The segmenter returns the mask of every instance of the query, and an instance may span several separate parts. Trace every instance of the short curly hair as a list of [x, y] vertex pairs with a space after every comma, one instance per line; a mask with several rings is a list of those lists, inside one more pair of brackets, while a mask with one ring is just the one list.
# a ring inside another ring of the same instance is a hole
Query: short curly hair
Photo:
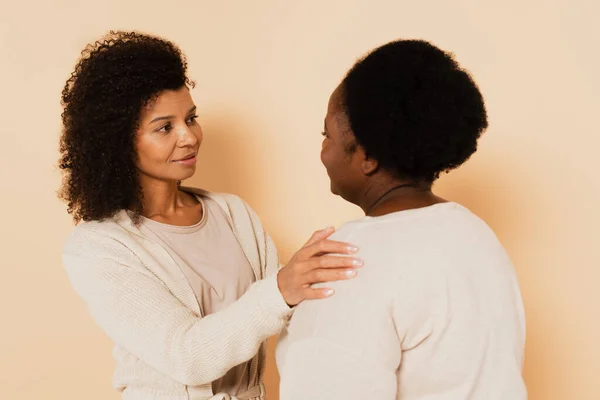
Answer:
[[342, 106], [357, 143], [386, 170], [402, 178], [428, 182], [434, 182], [441, 173], [458, 167], [476, 151], [478, 138], [488, 126], [486, 110], [481, 93], [469, 74], [457, 64], [452, 55], [423, 40], [397, 40], [379, 47], [357, 62], [349, 71], [342, 82]]
[[68, 210], [75, 222], [107, 219], [124, 209], [133, 211], [135, 220], [141, 215], [143, 200], [136, 163], [135, 138], [142, 108], [151, 102], [164, 90], [176, 90], [186, 85], [193, 87], [194, 83], [186, 76], [187, 66], [186, 58], [176, 45], [161, 38], [136, 32], [110, 31], [107, 35], [86, 47], [82, 52], [81, 57], [62, 92], [62, 113], [63, 131], [60, 141], [60, 154], [59, 167], [63, 172], [63, 182], [58, 196], [68, 204]]

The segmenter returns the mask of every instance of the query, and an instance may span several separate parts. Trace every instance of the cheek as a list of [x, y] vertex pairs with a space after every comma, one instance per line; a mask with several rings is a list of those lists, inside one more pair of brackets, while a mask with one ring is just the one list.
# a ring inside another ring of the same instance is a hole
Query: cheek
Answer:
[[168, 158], [171, 152], [168, 141], [162, 140], [152, 137], [143, 136], [137, 139], [136, 148], [138, 159], [138, 167], [142, 170], [146, 170], [153, 169], [158, 164], [162, 164], [169, 159]]
[[340, 167], [342, 167], [339, 162], [338, 156], [334, 148], [324, 145], [321, 151], [321, 161], [325, 168], [330, 182], [330, 189], [333, 194], [340, 195], [340, 186], [344, 187], [343, 180], [343, 173], [341, 173]]
[[340, 149], [332, 143], [324, 143], [321, 152], [321, 161], [326, 169], [329, 176], [333, 179], [339, 180], [343, 174], [345, 163], [344, 154], [340, 152]]
[[138, 168], [143, 169], [144, 169], [144, 166], [148, 164], [148, 154], [149, 152], [148, 147], [146, 141], [142, 138], [138, 138], [135, 145], [135, 148], [137, 156], [137, 160]]
[[332, 153], [330, 148], [326, 143], [326, 141], [323, 141], [320, 157], [322, 164], [328, 169], [331, 164], [332, 158]]

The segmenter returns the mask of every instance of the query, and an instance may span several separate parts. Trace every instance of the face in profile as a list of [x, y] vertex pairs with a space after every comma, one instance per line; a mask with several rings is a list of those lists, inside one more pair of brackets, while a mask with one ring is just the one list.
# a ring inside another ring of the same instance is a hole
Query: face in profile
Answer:
[[361, 147], [357, 146], [342, 105], [342, 90], [339, 85], [331, 95], [328, 104], [327, 112], [324, 123], [323, 140], [321, 154], [321, 160], [327, 171], [330, 181], [331, 192], [351, 202], [357, 195], [365, 178], [361, 168], [361, 157], [365, 158]]
[[171, 181], [179, 181], [189, 178], [194, 174], [196, 167], [196, 159], [199, 147], [202, 141], [202, 129], [197, 121], [196, 108], [187, 87], [183, 87], [177, 90], [168, 90], [163, 92], [152, 102], [142, 110], [138, 127], [136, 147], [138, 158], [137, 166], [142, 176], [156, 180]]

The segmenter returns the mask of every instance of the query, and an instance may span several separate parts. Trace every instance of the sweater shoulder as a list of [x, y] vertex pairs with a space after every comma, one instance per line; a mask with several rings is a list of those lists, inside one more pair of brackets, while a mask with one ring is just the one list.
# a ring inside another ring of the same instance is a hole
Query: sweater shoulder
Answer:
[[114, 219], [100, 221], [93, 221], [83, 222], [77, 225], [67, 237], [63, 246], [63, 258], [67, 255], [78, 254], [82, 255], [86, 254], [90, 256], [99, 256], [106, 252], [115, 253], [131, 253], [128, 249], [127, 243], [133, 240], [130, 232], [128, 231]]

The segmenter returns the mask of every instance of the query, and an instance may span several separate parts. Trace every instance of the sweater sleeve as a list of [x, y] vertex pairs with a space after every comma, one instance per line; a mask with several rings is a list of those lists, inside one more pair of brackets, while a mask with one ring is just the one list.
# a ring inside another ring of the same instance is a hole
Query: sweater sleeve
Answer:
[[271, 336], [278, 333], [286, 323], [290, 310], [281, 299], [275, 276], [254, 283], [244, 295], [226, 309], [202, 318], [197, 316], [175, 297], [158, 277], [144, 267], [141, 261], [123, 244], [103, 233], [76, 229], [67, 242], [63, 255], [63, 261], [69, 278], [77, 293], [84, 299], [95, 321], [115, 343], [157, 370], [186, 385], [194, 386], [209, 383], [222, 376], [231, 368], [250, 359], [257, 353], [262, 342]]

